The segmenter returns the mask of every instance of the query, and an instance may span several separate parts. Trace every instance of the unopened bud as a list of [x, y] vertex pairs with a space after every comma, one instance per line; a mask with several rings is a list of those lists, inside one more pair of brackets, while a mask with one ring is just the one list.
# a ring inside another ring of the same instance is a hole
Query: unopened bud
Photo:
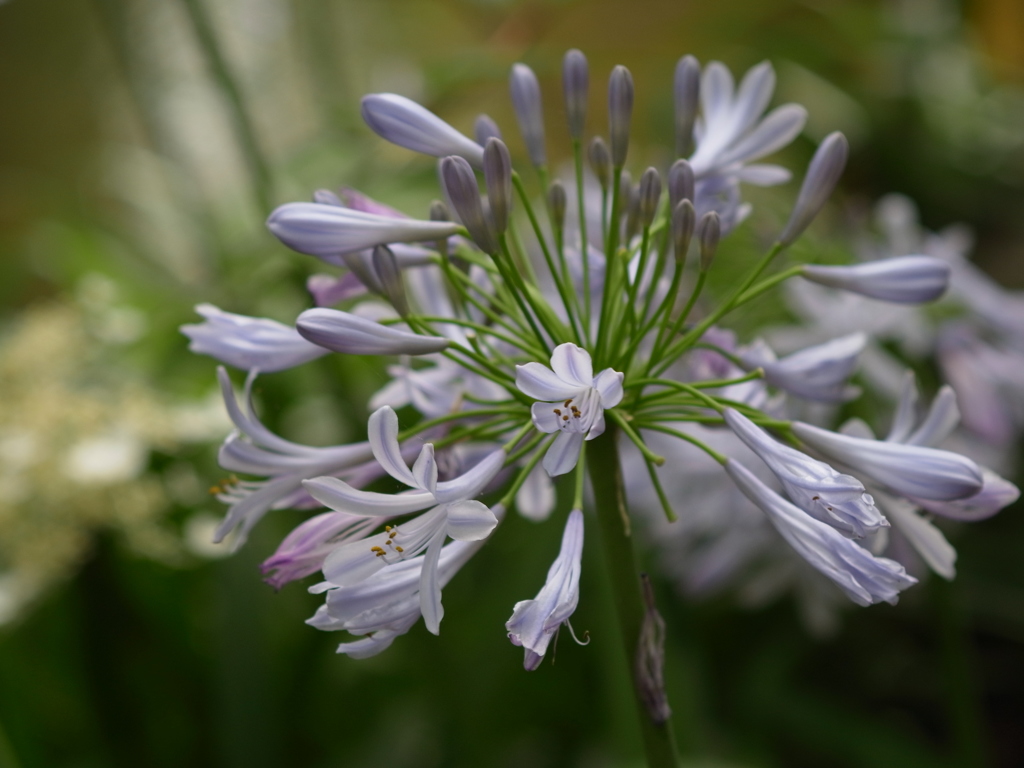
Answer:
[[682, 200], [688, 200], [692, 202], [695, 198], [695, 177], [692, 167], [686, 159], [679, 159], [670, 168], [668, 176], [669, 203], [673, 211]]
[[486, 143], [483, 161], [485, 180], [487, 188], [491, 220], [496, 234], [504, 233], [508, 226], [510, 205], [512, 194], [512, 169], [510, 156], [507, 147], [500, 139], [490, 138]]
[[549, 214], [553, 229], [559, 233], [563, 230], [565, 217], [567, 206], [567, 194], [564, 186], [559, 180], [555, 180], [549, 187], [547, 194], [547, 201]]
[[441, 161], [441, 179], [449, 200], [462, 223], [478, 246], [488, 254], [495, 254], [498, 249], [497, 240], [484, 214], [476, 178], [468, 162], [457, 156], [448, 156]]
[[575, 140], [581, 140], [584, 132], [589, 82], [587, 60], [584, 54], [575, 48], [566, 53], [563, 62], [563, 88], [570, 136]]
[[536, 76], [528, 66], [518, 63], [513, 65], [510, 77], [510, 91], [514, 109], [523, 139], [534, 167], [546, 165], [545, 141], [540, 88]]
[[502, 135], [500, 129], [494, 120], [486, 114], [480, 114], [476, 119], [474, 127], [474, 135], [477, 142], [482, 146], [486, 146], [488, 139], [493, 138], [501, 139]]
[[702, 272], [708, 271], [714, 259], [720, 238], [721, 232], [720, 220], [717, 212], [712, 211], [705, 214], [701, 219], [698, 226], [698, 233], [700, 249], [700, 268]]
[[675, 259], [679, 263], [683, 263], [686, 258], [690, 242], [694, 233], [696, 222], [695, 210], [691, 201], [684, 198], [673, 208], [671, 222], [671, 231], [673, 242]]
[[624, 166], [628, 150], [631, 118], [634, 98], [634, 86], [631, 74], [626, 67], [619, 65], [614, 68], [609, 79], [608, 108], [609, 134], [613, 167], [619, 168]]
[[779, 239], [780, 244], [789, 245], [798, 238], [821, 210], [834, 188], [846, 164], [849, 149], [847, 139], [839, 132], [833, 132], [823, 140], [811, 161], [795, 205], [788, 222]]
[[401, 317], [406, 317], [409, 312], [408, 300], [401, 271], [394, 253], [386, 245], [377, 245], [373, 251], [373, 264], [381, 285], [381, 293], [392, 305]]
[[627, 171], [623, 170], [620, 175], [618, 196], [619, 194], [619, 200], [620, 212], [626, 209], [632, 197], [634, 189], [631, 174]]
[[640, 211], [640, 225], [644, 228], [650, 227], [656, 214], [662, 191], [662, 185], [660, 177], [655, 168], [649, 167], [642, 176], [639, 185]]
[[689, 155], [693, 149], [693, 133], [698, 107], [700, 91], [700, 65], [695, 57], [688, 55], [681, 58], [677, 64], [675, 72], [674, 87], [676, 142], [676, 154], [681, 157]]
[[638, 184], [629, 189], [627, 198], [628, 202], [625, 231], [626, 243], [628, 244], [639, 232], [641, 224], [641, 198], [640, 185]]
[[362, 251], [342, 253], [341, 258], [346, 266], [366, 287], [371, 292], [379, 295], [383, 295], [383, 289], [376, 271], [372, 264], [372, 259], [368, 259], [366, 253]]
[[443, 201], [438, 200], [434, 200], [431, 204], [429, 211], [429, 217], [431, 221], [451, 221], [451, 216], [447, 206]]
[[592, 169], [603, 191], [607, 192], [611, 178], [611, 156], [607, 145], [603, 139], [598, 136], [593, 139], [590, 144], [588, 150], [588, 158]]

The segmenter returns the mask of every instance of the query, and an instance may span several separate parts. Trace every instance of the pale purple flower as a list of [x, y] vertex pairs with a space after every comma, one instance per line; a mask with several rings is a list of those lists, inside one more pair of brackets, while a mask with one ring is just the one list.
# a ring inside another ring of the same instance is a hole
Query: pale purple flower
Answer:
[[583, 543], [583, 512], [577, 509], [570, 512], [564, 531], [559, 555], [549, 569], [545, 583], [534, 599], [517, 602], [512, 615], [505, 625], [512, 643], [524, 648], [524, 669], [535, 670], [543, 660], [548, 644], [561, 625], [567, 622], [577, 607]]
[[424, 336], [381, 324], [367, 318], [343, 311], [326, 308], [315, 308], [303, 312], [297, 320], [296, 327], [301, 336], [321, 347], [345, 354], [368, 355], [423, 355], [442, 351], [451, 343], [448, 338], [441, 336]]
[[305, 577], [322, 569], [325, 558], [334, 548], [348, 541], [361, 539], [381, 522], [377, 519], [336, 511], [321, 514], [306, 520], [285, 537], [273, 555], [264, 561], [260, 567], [266, 582], [279, 589], [286, 583]]
[[846, 382], [855, 370], [867, 340], [866, 334], [855, 333], [821, 344], [801, 350], [778, 360], [772, 349], [762, 340], [736, 352], [749, 371], [758, 367], [764, 370], [766, 380], [772, 385], [804, 399], [822, 402], [842, 402], [856, 397], [860, 389]]
[[411, 470], [405, 463], [398, 440], [398, 419], [392, 408], [384, 407], [372, 414], [368, 426], [368, 437], [375, 458], [387, 473], [413, 490], [395, 495], [361, 491], [336, 478], [322, 476], [302, 483], [309, 494], [332, 509], [375, 518], [394, 517], [425, 510], [424, 514], [369, 538], [337, 547], [326, 559], [323, 570], [328, 585], [342, 587], [357, 584], [386, 567], [426, 552], [419, 591], [422, 611], [427, 629], [437, 635], [443, 612], [437, 569], [438, 558], [446, 537], [464, 541], [476, 541], [487, 537], [498, 521], [488, 507], [475, 499], [504, 465], [505, 453], [501, 449], [494, 451], [462, 476], [446, 482], [438, 482], [438, 469], [432, 444], [424, 445]]
[[770, 489], [740, 463], [730, 459], [725, 466], [727, 473], [746, 496], [763, 511], [784, 539], [812, 566], [837, 584], [850, 599], [862, 606], [884, 601], [894, 604], [898, 601], [899, 592], [916, 583], [916, 579], [908, 575], [900, 564], [888, 559], [874, 556], [866, 549], [846, 538], [834, 528], [815, 519]]
[[257, 369], [263, 372], [274, 372], [292, 368], [327, 354], [328, 350], [303, 338], [296, 329], [270, 319], [252, 317], [226, 312], [210, 304], [199, 304], [194, 309], [206, 320], [200, 324], [188, 324], [180, 327], [181, 332], [190, 338], [189, 349], [193, 352], [210, 356], [224, 363], [243, 370]]
[[257, 417], [251, 401], [251, 389], [256, 376], [252, 374], [247, 378], [244, 395], [245, 411], [239, 406], [229, 377], [223, 368], [218, 368], [218, 376], [226, 408], [235, 428], [222, 445], [218, 457], [220, 466], [226, 470], [269, 478], [262, 481], [240, 481], [227, 484], [218, 498], [230, 505], [227, 515], [215, 533], [214, 541], [219, 542], [233, 530], [240, 529], [235, 546], [241, 546], [253, 526], [271, 509], [291, 507], [310, 500], [302, 488], [303, 478], [349, 472], [349, 480], [358, 483], [365, 482], [378, 472], [365, 464], [373, 458], [370, 444], [365, 442], [342, 446], [322, 447], [304, 446], [281, 438], [266, 428]]
[[848, 154], [848, 142], [840, 132], [834, 132], [826, 137], [819, 146], [809, 165], [796, 202], [786, 226], [779, 237], [779, 243], [787, 245], [796, 240], [819, 213], [834, 189], [845, 167]]
[[462, 228], [458, 223], [391, 217], [328, 204], [296, 202], [281, 205], [270, 214], [266, 224], [271, 232], [290, 248], [322, 259], [332, 263], [343, 263], [341, 255], [392, 243], [430, 242], [449, 237], [460, 232]]
[[477, 167], [481, 167], [483, 158], [483, 147], [464, 135], [433, 113], [410, 99], [395, 94], [383, 93], [364, 96], [361, 105], [363, 119], [372, 130], [387, 141], [411, 150], [435, 157], [454, 155], [461, 156]]
[[550, 367], [534, 362], [516, 366], [516, 386], [526, 395], [541, 401], [533, 404], [531, 411], [533, 422], [537, 429], [546, 433], [558, 433], [542, 462], [545, 469], [551, 477], [569, 472], [575, 467], [584, 440], [593, 440], [605, 431], [604, 411], [617, 405], [623, 398], [622, 382], [625, 374], [607, 368], [594, 377], [591, 356], [587, 351], [569, 342], [556, 347], [552, 354]]
[[814, 459], [771, 438], [767, 433], [734, 409], [726, 408], [723, 415], [727, 424], [737, 436], [767, 464], [778, 478], [790, 499], [811, 516], [835, 528], [847, 537], [861, 538], [888, 525], [862, 483], [854, 477], [840, 473], [826, 463]]
[[[733, 77], [727, 67], [719, 62], [711, 62], [704, 70], [700, 85], [702, 115], [695, 125], [696, 151], [689, 159], [698, 180], [711, 176], [737, 172], [743, 165], [780, 149], [788, 144], [800, 133], [806, 120], [806, 109], [794, 104], [787, 104], [762, 117], [774, 91], [775, 75], [770, 63], [761, 63], [747, 72], [735, 94]], [[774, 172], [761, 172], [766, 178], [758, 179], [756, 174], [748, 180], [754, 183], [768, 181], [773, 184], [788, 179], [788, 173], [780, 169]]]
[[[424, 568], [427, 563], [427, 554], [392, 564], [357, 583], [344, 586], [318, 585], [310, 589], [315, 592], [327, 590], [325, 602], [306, 623], [316, 628], [327, 631], [345, 630], [361, 639], [339, 644], [337, 652], [355, 658], [368, 658], [388, 648], [395, 638], [406, 633], [420, 618]], [[483, 541], [454, 541], [440, 548], [435, 567], [437, 589], [443, 588], [457, 572], [483, 545]], [[504, 513], [499, 504], [493, 510], [499, 519]]]
[[897, 257], [847, 266], [804, 265], [801, 274], [805, 279], [823, 285], [894, 303], [915, 304], [935, 300], [945, 293], [949, 283], [950, 271], [948, 264], [934, 257], [921, 255]]
[[542, 166], [546, 164], [545, 138], [541, 97], [539, 84], [533, 70], [525, 64], [519, 63], [513, 65], [510, 75], [510, 93], [519, 128], [533, 165]]

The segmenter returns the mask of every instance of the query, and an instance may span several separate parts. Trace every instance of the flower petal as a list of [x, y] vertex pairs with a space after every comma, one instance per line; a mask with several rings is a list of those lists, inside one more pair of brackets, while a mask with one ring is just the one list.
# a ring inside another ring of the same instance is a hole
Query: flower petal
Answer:
[[434, 635], [439, 635], [439, 625], [444, 613], [441, 601], [441, 587], [438, 576], [438, 563], [447, 532], [443, 529], [438, 531], [428, 545], [423, 561], [423, 566], [420, 583], [420, 605], [426, 629]]
[[516, 385], [523, 393], [532, 398], [544, 401], [553, 401], [564, 400], [575, 397], [587, 387], [564, 381], [549, 368], [541, 363], [533, 362], [524, 365], [516, 365]]
[[569, 472], [576, 466], [584, 439], [584, 433], [560, 432], [549, 447], [542, 462], [543, 467], [552, 478]]
[[398, 441], [398, 417], [394, 410], [388, 406], [383, 406], [370, 416], [368, 422], [368, 440], [372, 448], [374, 456], [383, 469], [393, 478], [412, 488], [428, 490], [418, 482], [406, 464], [401, 452], [401, 447]]
[[572, 343], [564, 343], [557, 346], [554, 350], [551, 357], [551, 368], [558, 378], [568, 384], [580, 387], [580, 388], [593, 386], [593, 373], [591, 356], [587, 351]]
[[458, 477], [448, 481], [438, 483], [434, 496], [439, 503], [446, 503], [474, 498], [481, 493], [503, 467], [507, 456], [503, 449], [497, 449], [486, 456], [472, 468]]
[[606, 409], [614, 407], [620, 403], [623, 397], [623, 385], [624, 374], [607, 367], [594, 378], [593, 385], [600, 395], [602, 407]]
[[303, 338], [320, 346], [340, 353], [364, 355], [424, 355], [442, 351], [451, 343], [447, 338], [419, 335], [381, 324], [347, 312], [325, 308], [315, 308], [302, 312], [297, 321], [297, 329]]
[[387, 494], [357, 490], [340, 479], [331, 477], [320, 477], [303, 481], [302, 485], [312, 497], [329, 508], [364, 516], [393, 516], [407, 514], [422, 510], [436, 503], [433, 495], [423, 489], [396, 494]]
[[447, 518], [447, 533], [451, 538], [460, 541], [477, 541], [485, 538], [492, 532], [498, 521], [489, 508], [481, 502], [472, 500], [454, 502], [445, 506]]

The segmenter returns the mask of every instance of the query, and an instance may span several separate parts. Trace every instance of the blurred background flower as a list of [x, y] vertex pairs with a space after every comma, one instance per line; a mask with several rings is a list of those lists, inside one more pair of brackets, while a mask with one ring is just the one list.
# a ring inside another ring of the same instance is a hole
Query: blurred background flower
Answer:
[[[876, 201], [894, 191], [914, 200], [926, 232], [961, 222], [974, 232], [973, 262], [1009, 289], [1024, 289], [1024, 6], [1014, 0], [875, 0], [864, 2], [604, 0], [168, 0], [11, 0], [0, 7], [0, 96], [7, 107], [0, 129], [0, 575], [0, 766], [239, 765], [635, 766], [638, 747], [626, 680], [608, 674], [619, 642], [602, 619], [607, 588], [599, 568], [584, 566], [574, 626], [594, 638], [586, 650], [565, 644], [554, 666], [526, 676], [500, 627], [558, 552], [558, 540], [536, 543], [531, 523], [512, 518], [469, 578], [448, 585], [444, 643], [417, 628], [384, 657], [358, 662], [330, 654], [335, 640], [301, 624], [318, 602], [294, 584], [277, 593], [257, 580], [258, 565], [299, 517], [275, 512], [234, 559], [209, 542], [224, 510], [206, 491], [220, 482], [214, 446], [229, 427], [216, 399], [212, 362], [189, 354], [177, 329], [203, 300], [230, 311], [291, 322], [308, 303], [304, 286], [316, 263], [292, 257], [262, 226], [271, 208], [322, 187], [352, 186], [423, 218], [437, 189], [434, 166], [375, 139], [359, 120], [359, 95], [388, 90], [416, 99], [467, 133], [478, 112], [513, 127], [508, 67], [523, 60], [539, 75], [546, 115], [560, 114], [560, 57], [573, 46], [589, 55], [594, 102], [612, 65], [626, 64], [637, 80], [630, 165], [667, 164], [672, 124], [672, 65], [686, 52], [742, 71], [768, 58], [778, 73], [777, 103], [796, 101], [810, 109], [804, 136], [783, 153], [790, 167], [803, 166], [818, 141], [835, 129], [851, 139], [851, 161], [829, 213], [797, 246], [820, 261], [849, 262], [863, 252]], [[959, 551], [957, 582], [934, 579], [906, 594], [899, 607], [808, 618], [808, 601], [783, 596], [765, 570], [736, 594], [696, 601], [659, 581], [659, 607], [667, 622], [666, 676], [682, 751], [693, 766], [1016, 766], [1024, 762], [1024, 573], [1018, 553], [1024, 526], [1011, 509], [982, 525], [943, 527]], [[257, 393], [267, 425], [296, 441], [322, 446], [362, 438], [367, 398], [386, 380], [370, 363], [325, 358], [301, 369], [259, 378]], [[779, 230], [796, 189], [791, 185], [747, 192], [761, 216], [732, 237], [758, 240]], [[881, 352], [914, 365], [924, 390], [933, 394], [944, 371], [901, 335], [880, 341]], [[781, 304], [742, 316], [745, 341], [766, 323], [780, 329], [802, 318]], [[551, 147], [567, 147], [563, 129], [550, 119]], [[870, 401], [891, 397], [864, 378]], [[1017, 475], [1004, 440], [1002, 472]]]

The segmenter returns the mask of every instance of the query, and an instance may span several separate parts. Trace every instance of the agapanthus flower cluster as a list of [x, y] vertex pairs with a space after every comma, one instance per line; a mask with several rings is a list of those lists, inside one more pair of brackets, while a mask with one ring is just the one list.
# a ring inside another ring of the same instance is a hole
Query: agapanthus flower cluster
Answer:
[[[315, 304], [290, 325], [199, 307], [205, 323], [184, 327], [194, 350], [250, 372], [241, 406], [225, 371], [219, 375], [235, 430], [220, 451], [223, 467], [255, 478], [235, 482], [220, 497], [231, 506], [217, 536], [247, 532], [269, 510], [290, 507], [321, 510], [291, 533], [264, 566], [275, 587], [321, 571], [323, 579], [310, 589], [326, 597], [310, 625], [356, 636], [338, 651], [360, 658], [380, 652], [420, 620], [436, 635], [443, 619], [442, 589], [499, 528], [507, 510], [541, 523], [563, 508], [561, 551], [536, 596], [509, 607], [508, 638], [525, 649], [525, 667], [534, 670], [578, 603], [580, 567], [587, 508], [603, 503], [586, 495], [590, 450], [639, 463], [622, 490], [641, 499], [654, 497], [669, 521], [730, 520], [727, 508], [703, 508], [700, 494], [663, 482], [705, 473], [754, 504], [779, 541], [859, 605], [895, 601], [916, 580], [876, 545], [888, 529], [897, 527], [941, 569], [949, 561], [923, 512], [967, 519], [990, 515], [1014, 497], [1017, 489], [962, 455], [936, 447], [956, 421], [955, 401], [945, 389], [919, 424], [909, 382], [891, 433], [882, 441], [857, 428], [835, 433], [785, 416], [783, 400], [840, 403], [858, 394], [848, 380], [868, 339], [849, 332], [779, 358], [763, 341], [740, 346], [723, 326], [731, 313], [793, 278], [900, 305], [932, 301], [947, 291], [951, 270], [947, 261], [926, 254], [847, 266], [779, 265], [825, 204], [846, 163], [847, 142], [838, 132], [826, 137], [813, 156], [786, 224], [755, 264], [745, 271], [718, 254], [718, 246], [752, 211], [742, 196], [743, 184], [774, 185], [790, 180], [787, 169], [758, 162], [796, 139], [807, 113], [792, 103], [768, 111], [776, 77], [767, 62], [751, 69], [737, 85], [726, 66], [683, 57], [675, 69], [675, 162], [669, 167], [627, 171], [635, 84], [627, 68], [615, 67], [607, 83], [608, 136], [586, 140], [589, 74], [584, 54], [571, 50], [564, 59], [563, 86], [574, 173], [551, 180], [539, 83], [529, 66], [516, 64], [509, 80], [512, 101], [531, 174], [521, 176], [494, 120], [481, 115], [470, 137], [400, 94], [371, 94], [362, 100], [364, 122], [384, 140], [437, 159], [442, 198], [419, 220], [349, 189], [279, 206], [267, 226], [284, 244], [338, 269], [308, 283]], [[259, 421], [249, 397], [256, 374], [290, 368], [329, 354], [385, 356], [390, 382], [372, 398], [366, 443], [322, 448], [298, 445], [274, 434]], [[707, 296], [708, 274], [717, 269], [735, 274], [724, 296]], [[740, 522], [725, 540], [741, 548], [763, 534]], [[407, 487], [396, 494], [366, 489], [385, 475]]]

